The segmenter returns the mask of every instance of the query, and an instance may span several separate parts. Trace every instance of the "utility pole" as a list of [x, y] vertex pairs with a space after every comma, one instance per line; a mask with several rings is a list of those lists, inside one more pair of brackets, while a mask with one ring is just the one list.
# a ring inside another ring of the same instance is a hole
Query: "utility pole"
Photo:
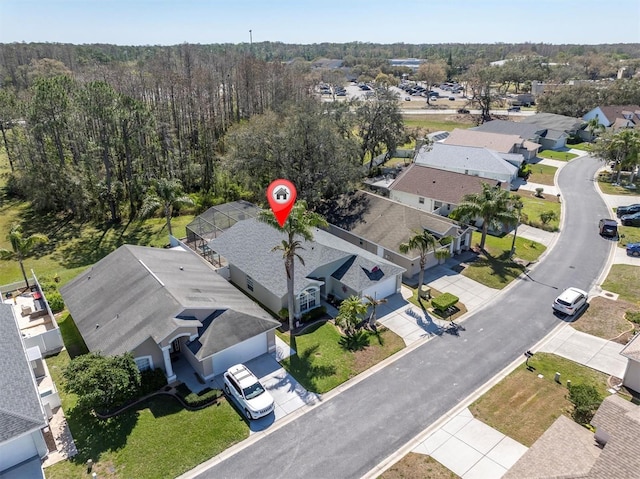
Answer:
[[252, 46], [252, 31], [250, 28], [249, 32], [250, 36], [250, 46]]

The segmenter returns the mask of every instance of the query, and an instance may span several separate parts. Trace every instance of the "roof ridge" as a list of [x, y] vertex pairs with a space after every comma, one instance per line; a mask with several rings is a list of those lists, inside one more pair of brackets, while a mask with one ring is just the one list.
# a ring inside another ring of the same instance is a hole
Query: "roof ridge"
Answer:
[[36, 426], [40, 427], [40, 423], [32, 418], [15, 412], [9, 411], [6, 408], [0, 407], [0, 412], [12, 417], [21, 419], [28, 422], [32, 423]]

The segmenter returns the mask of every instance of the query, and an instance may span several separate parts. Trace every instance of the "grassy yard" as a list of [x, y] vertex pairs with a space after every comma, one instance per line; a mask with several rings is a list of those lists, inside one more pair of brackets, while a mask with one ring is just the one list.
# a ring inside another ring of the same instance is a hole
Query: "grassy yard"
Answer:
[[[598, 184], [603, 194], [622, 195], [630, 196], [629, 200], [631, 204], [638, 201], [636, 197], [640, 196], [640, 180], [636, 179], [635, 182], [636, 189], [629, 189], [617, 184], [613, 184], [617, 178], [617, 173], [612, 173], [610, 170], [599, 173], [598, 178]], [[623, 172], [621, 176], [621, 185], [627, 185], [630, 178], [630, 172]]]
[[636, 243], [640, 242], [640, 228], [636, 227], [628, 226], [623, 226], [619, 225], [618, 228], [619, 238], [618, 246], [624, 248], [625, 248], [628, 243]]
[[379, 476], [379, 479], [403, 479], [414, 478], [437, 479], [459, 479], [459, 476], [451, 471], [431, 457], [426, 455], [410, 452], [394, 465]]
[[[487, 235], [485, 246], [488, 256], [481, 254], [476, 261], [463, 270], [464, 275], [489, 287], [499, 289], [503, 288], [522, 273], [523, 267], [509, 259], [513, 237], [509, 235], [498, 237]], [[546, 247], [533, 241], [518, 237], [516, 241], [515, 257], [529, 262], [534, 261], [545, 251]], [[472, 244], [479, 244], [481, 236], [479, 232], [473, 232]]]
[[549, 150], [545, 150], [538, 153], [537, 157], [564, 161], [568, 161], [572, 159], [577, 157], [578, 155], [572, 153], [559, 151]]
[[581, 142], [583, 143], [571, 144], [567, 144], [567, 147], [571, 149], [575, 149], [583, 151], [590, 152], [591, 148], [591, 143], [587, 142]]
[[[162, 247], [169, 242], [164, 218], [154, 218], [141, 222], [135, 221], [131, 223], [101, 229], [91, 224], [74, 221], [58, 216], [50, 215], [45, 216], [37, 215], [24, 203], [11, 200], [6, 200], [0, 204], [0, 231], [8, 232], [14, 223], [22, 223], [25, 233], [41, 232], [49, 236], [49, 242], [24, 261], [26, 271], [33, 269], [39, 278], [51, 278], [58, 274], [63, 284], [73, 278], [87, 267], [98, 261], [121, 245], [127, 243]], [[22, 276], [17, 261], [0, 261], [0, 284], [6, 284], [21, 280]], [[184, 228], [194, 217], [189, 215], [177, 217], [172, 220], [173, 231], [180, 236], [184, 235]], [[11, 249], [4, 233], [0, 238], [0, 248]]]
[[[431, 301], [425, 300], [419, 301], [417, 288], [410, 288], [404, 285], [413, 292], [412, 296], [407, 300], [419, 308], [433, 308]], [[468, 312], [467, 308], [462, 302], [458, 301], [455, 305], [455, 308], [457, 308], [457, 312], [446, 318], [446, 319], [454, 321]], [[439, 296], [443, 293], [434, 289], [431, 289], [431, 297], [435, 298]], [[439, 315], [432, 311], [433, 316], [440, 317]]]
[[[592, 384], [599, 390], [603, 397], [607, 396], [607, 375], [557, 356], [545, 353], [536, 353], [529, 361], [536, 371], [527, 370], [524, 363], [469, 407], [476, 418], [528, 447], [532, 445], [561, 414], [569, 416], [574, 408], [568, 399], [567, 380], [571, 380], [572, 384]], [[562, 384], [558, 384], [553, 380], [556, 372], [560, 372]], [[543, 374], [543, 379], [538, 378], [538, 374]]]
[[633, 304], [640, 305], [640, 267], [630, 265], [616, 264], [612, 267], [606, 279], [602, 285], [602, 289], [619, 294], [620, 298]]
[[430, 115], [426, 114], [424, 115], [410, 115], [412, 116], [404, 115], [404, 122], [406, 128], [421, 128], [429, 132], [442, 131], [440, 130], [451, 131], [456, 128], [466, 129], [475, 126], [471, 121], [467, 122], [463, 122], [450, 120], [441, 120], [442, 115]]
[[[152, 398], [120, 415], [105, 421], [75, 409], [77, 397], [64, 391], [62, 373], [72, 356], [87, 352], [86, 347], [69, 315], [64, 315], [58, 320], [67, 350], [46, 359], [51, 375], [59, 390], [66, 416], [78, 450], [78, 455], [73, 459], [61, 462], [46, 469], [47, 479], [78, 479], [87, 477], [86, 462], [90, 457], [94, 462], [94, 470], [100, 478], [120, 478], [131, 477], [152, 479], [177, 476], [225, 450], [232, 445], [248, 437], [249, 429], [241, 415], [223, 398], [215, 405], [196, 411], [187, 411], [173, 398], [162, 396]], [[189, 448], [184, 447], [184, 437], [189, 437]]]
[[527, 181], [535, 183], [546, 185], [554, 185], [554, 178], [557, 168], [549, 165], [539, 164], [534, 164], [530, 166], [531, 173]]
[[640, 312], [640, 307], [629, 302], [620, 299], [614, 300], [599, 296], [592, 299], [589, 303], [589, 307], [577, 320], [572, 323], [572, 327], [580, 331], [609, 340], [613, 340], [622, 344], [626, 344], [633, 334], [634, 328], [633, 324], [625, 319], [627, 312]]
[[552, 211], [556, 213], [557, 219], [551, 221], [546, 225], [552, 229], [557, 230], [559, 227], [561, 208], [561, 203], [559, 203], [556, 196], [542, 193], [543, 198], [534, 197], [534, 193], [524, 191], [519, 195], [524, 206], [522, 211], [527, 217], [527, 221], [522, 222], [539, 228], [542, 224], [540, 218], [540, 213], [547, 211]]
[[411, 158], [405, 158], [393, 157], [383, 165], [386, 167], [390, 167], [398, 165], [402, 165], [405, 166], [411, 164], [412, 160]]
[[[385, 328], [379, 328], [379, 334], [367, 333], [368, 346], [359, 351], [353, 352], [345, 349], [340, 344], [342, 337], [337, 328], [330, 321], [311, 325], [301, 333], [293, 337], [292, 349], [297, 350], [297, 354], [283, 361], [282, 365], [308, 390], [320, 393], [327, 392], [400, 350], [404, 347], [404, 343], [400, 337]], [[289, 343], [289, 334], [281, 334], [281, 338]]]

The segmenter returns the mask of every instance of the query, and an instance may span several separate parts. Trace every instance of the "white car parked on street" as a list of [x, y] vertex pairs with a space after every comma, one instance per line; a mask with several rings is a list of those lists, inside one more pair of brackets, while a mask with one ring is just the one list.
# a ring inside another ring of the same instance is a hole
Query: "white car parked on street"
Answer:
[[256, 419], [270, 414], [274, 409], [274, 399], [265, 389], [254, 374], [244, 364], [238, 364], [229, 368], [224, 374], [224, 390], [227, 395], [234, 398], [243, 411], [248, 420]]
[[563, 291], [561, 295], [557, 297], [552, 305], [553, 309], [561, 313], [571, 316], [575, 314], [585, 306], [587, 302], [587, 298], [588, 294], [584, 291], [574, 287], [570, 287]]

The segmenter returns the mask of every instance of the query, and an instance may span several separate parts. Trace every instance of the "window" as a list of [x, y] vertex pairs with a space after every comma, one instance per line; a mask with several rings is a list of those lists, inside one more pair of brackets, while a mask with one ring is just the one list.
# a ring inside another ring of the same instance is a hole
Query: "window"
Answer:
[[434, 201], [433, 206], [433, 211], [435, 211], [442, 207], [443, 203], [439, 201]]
[[247, 289], [251, 291], [254, 291], [254, 287], [253, 280], [249, 275], [246, 276], [247, 284]]
[[153, 368], [151, 360], [151, 356], [145, 356], [143, 357], [135, 358], [135, 362], [140, 372], [150, 370]]
[[424, 204], [425, 202], [425, 198], [423, 197], [419, 197], [419, 204]]
[[317, 297], [318, 289], [313, 288], [309, 288], [301, 292], [299, 296], [299, 300], [300, 312], [304, 312], [314, 308], [317, 306]]

